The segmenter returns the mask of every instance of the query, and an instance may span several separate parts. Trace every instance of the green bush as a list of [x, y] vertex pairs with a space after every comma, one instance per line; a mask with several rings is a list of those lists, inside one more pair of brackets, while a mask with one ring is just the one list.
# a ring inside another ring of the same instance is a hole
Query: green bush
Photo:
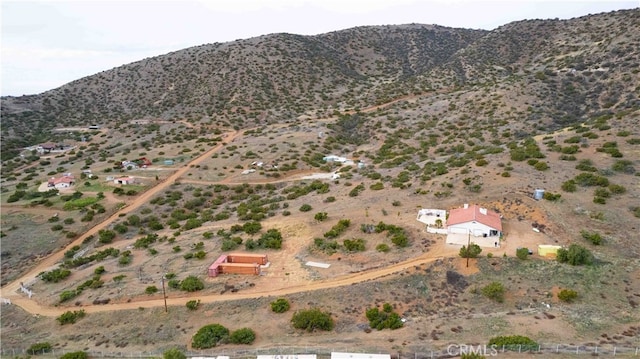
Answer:
[[481, 293], [486, 297], [500, 303], [504, 301], [505, 289], [501, 282], [493, 282], [482, 288]]
[[205, 349], [214, 347], [227, 341], [229, 336], [229, 330], [225, 327], [219, 324], [211, 324], [203, 327], [199, 329], [192, 339], [192, 347], [195, 349]]
[[403, 327], [403, 323], [400, 317], [397, 313], [393, 312], [393, 307], [388, 303], [383, 304], [383, 311], [381, 311], [377, 308], [370, 308], [366, 310], [365, 314], [369, 322], [370, 327], [378, 330], [387, 329], [397, 329]]
[[571, 265], [588, 265], [592, 263], [594, 259], [593, 254], [587, 249], [579, 245], [575, 244], [571, 244], [568, 249], [562, 248], [557, 251], [557, 255], [556, 260], [561, 263], [567, 263]]
[[84, 317], [86, 314], [84, 310], [80, 310], [78, 311], [68, 311], [64, 313], [57, 318], [56, 319], [60, 324], [61, 325], [69, 324], [73, 324], [78, 320]]
[[578, 295], [576, 291], [569, 289], [562, 289], [558, 294], [558, 299], [564, 302], [570, 303], [574, 301], [577, 297]]
[[40, 273], [39, 276], [43, 281], [48, 282], [56, 283], [65, 279], [71, 274], [71, 271], [62, 268], [58, 268], [47, 272]]
[[580, 233], [583, 239], [584, 239], [590, 242], [595, 245], [599, 245], [602, 244], [603, 237], [598, 233], [596, 232], [591, 232], [586, 230], [582, 230]]
[[538, 343], [527, 337], [518, 335], [513, 335], [511, 336], [500, 336], [494, 337], [490, 339], [488, 345], [491, 346], [496, 346], [500, 351], [503, 347], [505, 350], [516, 351], [520, 351], [537, 350], [539, 347]]
[[204, 289], [204, 283], [197, 277], [193, 276], [189, 276], [180, 282], [180, 289], [184, 291], [191, 292], [199, 291], [200, 290]]
[[551, 192], [545, 192], [543, 195], [543, 199], [550, 201], [556, 201], [560, 199], [561, 198], [561, 194], [555, 194]]
[[315, 214], [314, 217], [315, 220], [320, 222], [325, 221], [328, 217], [327, 213], [325, 212], [319, 212]]
[[518, 248], [516, 251], [516, 257], [522, 260], [524, 260], [528, 259], [529, 253], [529, 249], [527, 248]]
[[312, 210], [312, 206], [308, 204], [304, 204], [298, 209], [302, 212], [307, 212], [311, 210]]
[[242, 328], [232, 332], [229, 338], [229, 341], [234, 344], [252, 344], [256, 337], [255, 333], [252, 329], [248, 328]]
[[191, 300], [186, 303], [186, 307], [190, 310], [194, 311], [198, 309], [200, 302], [200, 300]]
[[355, 239], [351, 239], [353, 240], [346, 239], [343, 241], [343, 245], [346, 251], [351, 252], [358, 252], [365, 251], [365, 242], [362, 238], [359, 238]]
[[160, 290], [154, 285], [152, 286], [150, 286], [146, 287], [145, 292], [147, 294], [151, 295], [156, 293]]
[[186, 355], [179, 349], [177, 348], [173, 348], [166, 350], [163, 354], [163, 359], [186, 359]]
[[87, 353], [83, 351], [75, 351], [77, 352], [73, 352], [67, 353], [61, 356], [60, 359], [88, 359], [89, 357]]
[[379, 252], [386, 253], [390, 251], [390, 249], [388, 245], [384, 243], [382, 243], [376, 246], [376, 250]]
[[50, 343], [46, 342], [38, 342], [40, 343], [35, 343], [30, 346], [27, 350], [27, 354], [33, 355], [42, 354], [50, 352], [52, 350], [52, 346]]
[[271, 309], [273, 312], [278, 313], [283, 313], [289, 310], [290, 308], [290, 304], [287, 299], [283, 298], [278, 298], [278, 299], [270, 303]]
[[323, 312], [317, 308], [298, 311], [292, 316], [291, 322], [294, 328], [299, 329], [303, 329], [309, 332], [312, 332], [316, 330], [321, 330], [328, 331], [332, 330], [334, 326], [334, 322], [330, 314]]

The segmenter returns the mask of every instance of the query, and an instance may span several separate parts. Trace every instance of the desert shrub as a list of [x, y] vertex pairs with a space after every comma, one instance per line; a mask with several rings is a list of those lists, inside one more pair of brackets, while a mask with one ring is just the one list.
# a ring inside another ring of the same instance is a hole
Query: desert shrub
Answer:
[[132, 261], [133, 259], [130, 251], [127, 250], [127, 251], [121, 253], [119, 259], [118, 257], [118, 261], [119, 265], [124, 266], [129, 265]]
[[579, 245], [575, 244], [571, 244], [568, 249], [562, 248], [558, 250], [556, 260], [561, 263], [567, 263], [571, 265], [588, 265], [592, 263], [594, 259], [593, 254], [587, 249]]
[[362, 238], [358, 238], [352, 240], [346, 239], [343, 241], [343, 245], [346, 251], [351, 252], [365, 251], [365, 242]]
[[550, 201], [556, 201], [560, 199], [561, 198], [561, 194], [557, 194], [550, 192], [545, 192], [543, 195], [543, 199]]
[[163, 359], [186, 359], [186, 356], [180, 349], [176, 348], [170, 348], [163, 353]]
[[535, 169], [539, 171], [544, 171], [550, 168], [546, 162], [539, 161], [541, 162], [537, 162], [534, 166]]
[[90, 357], [89, 356], [86, 352], [82, 351], [78, 351], [74, 352], [70, 352], [65, 354], [60, 357], [60, 359], [87, 359]]
[[145, 290], [145, 293], [150, 295], [158, 292], [159, 289], [154, 285], [152, 286], [147, 286]]
[[580, 233], [583, 239], [584, 239], [590, 242], [595, 245], [599, 245], [602, 244], [602, 236], [597, 232], [591, 232], [586, 230], [582, 230]]
[[324, 202], [329, 203], [335, 202], [336, 198], [334, 196], [331, 196], [327, 197], [324, 201]]
[[505, 171], [501, 173], [501, 176], [506, 178], [511, 177], [510, 172], [506, 171]]
[[503, 348], [506, 350], [516, 351], [525, 350], [523, 351], [538, 349], [538, 343], [531, 339], [527, 337], [518, 335], [514, 335], [510, 336], [500, 336], [494, 337], [490, 339], [488, 345], [491, 346], [495, 346], [498, 348]]
[[99, 242], [103, 244], [106, 244], [111, 243], [116, 236], [116, 232], [109, 230], [102, 229], [101, 231], [100, 229], [98, 233], [99, 237]]
[[376, 246], [376, 250], [379, 252], [386, 253], [390, 251], [390, 249], [388, 245], [384, 243], [382, 243]]
[[77, 311], [67, 311], [55, 319], [61, 324], [59, 325], [72, 324], [73, 324], [78, 320], [84, 317], [86, 314], [84, 310], [81, 310]]
[[471, 243], [468, 248], [466, 248], [468, 247], [463, 245], [459, 252], [459, 256], [463, 258], [476, 258], [482, 251], [481, 247], [475, 243]]
[[565, 191], [566, 192], [575, 192], [577, 188], [576, 183], [574, 180], [567, 180], [569, 181], [565, 181], [561, 186], [561, 189]]
[[493, 282], [482, 288], [481, 293], [486, 297], [500, 303], [504, 301], [505, 289], [501, 282]]
[[516, 257], [522, 260], [524, 260], [528, 259], [529, 253], [529, 249], [527, 248], [518, 248], [516, 251]]
[[346, 219], [341, 219], [343, 220], [339, 220], [337, 224], [332, 227], [328, 232], [324, 233], [324, 237], [330, 239], [335, 238], [341, 235], [350, 225], [350, 220]]
[[309, 332], [317, 330], [323, 330], [328, 331], [332, 330], [334, 326], [334, 322], [330, 314], [322, 311], [317, 308], [298, 311], [292, 316], [291, 322], [294, 328], [299, 329], [303, 329]]
[[387, 329], [397, 329], [403, 327], [403, 323], [400, 317], [397, 313], [393, 312], [393, 307], [388, 303], [383, 304], [383, 310], [381, 311], [376, 307], [367, 309], [365, 313], [367, 318], [369, 322], [370, 327], [378, 330]]
[[46, 272], [40, 273], [39, 276], [43, 281], [48, 282], [56, 283], [65, 279], [70, 276], [71, 272], [70, 270], [61, 268], [59, 268]]
[[298, 209], [302, 212], [307, 212], [311, 210], [312, 210], [312, 206], [308, 204], [304, 204]]
[[319, 212], [314, 215], [314, 219], [321, 222], [327, 219], [328, 217], [327, 213], [325, 212]]
[[574, 301], [577, 297], [578, 295], [576, 291], [575, 290], [567, 289], [562, 289], [558, 294], [558, 299], [564, 302], [570, 303]]
[[59, 296], [60, 298], [60, 302], [64, 302], [70, 300], [74, 298], [80, 294], [80, 291], [76, 290], [66, 290], [62, 292], [61, 292]]
[[257, 221], [249, 221], [251, 222], [247, 222], [242, 225], [242, 230], [246, 233], [250, 235], [258, 233], [262, 228], [262, 225]]
[[193, 336], [192, 341], [192, 347], [195, 349], [205, 349], [214, 347], [219, 344], [224, 343], [228, 338], [229, 334], [229, 330], [225, 327], [219, 324], [211, 324], [203, 327], [199, 329], [197, 333]]
[[589, 186], [598, 186], [605, 187], [609, 185], [609, 182], [607, 178], [591, 173], [581, 173], [574, 178], [575, 183], [579, 185], [584, 187]]
[[50, 343], [46, 342], [39, 342], [31, 345], [27, 350], [27, 354], [34, 355], [47, 353], [51, 351], [52, 350], [52, 346]]
[[632, 162], [628, 160], [616, 160], [611, 167], [611, 169], [617, 172], [621, 172], [629, 174], [633, 174], [636, 170], [633, 166], [633, 162]]
[[380, 190], [384, 189], [384, 184], [381, 182], [377, 182], [375, 183], [370, 185], [370, 189], [373, 190]]
[[626, 189], [624, 186], [616, 184], [610, 184], [608, 188], [611, 194], [617, 195], [626, 193]]
[[252, 344], [256, 337], [255, 333], [252, 329], [248, 328], [242, 328], [232, 332], [229, 338], [229, 341], [234, 344]]
[[290, 304], [288, 300], [284, 298], [278, 298], [278, 299], [270, 303], [271, 309], [273, 312], [278, 313], [283, 313], [289, 310], [290, 308]]
[[200, 302], [200, 300], [191, 300], [186, 303], [186, 307], [190, 310], [194, 311], [198, 309]]
[[180, 289], [184, 291], [191, 292], [199, 291], [200, 290], [204, 289], [204, 283], [199, 278], [192, 275], [186, 278], [180, 282]]

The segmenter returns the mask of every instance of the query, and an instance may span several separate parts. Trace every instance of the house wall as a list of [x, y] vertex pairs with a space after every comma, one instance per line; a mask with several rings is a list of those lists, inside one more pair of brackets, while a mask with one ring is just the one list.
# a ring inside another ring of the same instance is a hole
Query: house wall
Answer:
[[220, 273], [246, 274], [260, 275], [260, 265], [253, 263], [221, 263], [218, 267]]
[[464, 223], [456, 224], [448, 227], [448, 232], [455, 234], [468, 234], [470, 229], [472, 236], [479, 237], [483, 237], [486, 233], [486, 236], [490, 236], [490, 232], [493, 228], [478, 222], [472, 223], [474, 222], [466, 222]]

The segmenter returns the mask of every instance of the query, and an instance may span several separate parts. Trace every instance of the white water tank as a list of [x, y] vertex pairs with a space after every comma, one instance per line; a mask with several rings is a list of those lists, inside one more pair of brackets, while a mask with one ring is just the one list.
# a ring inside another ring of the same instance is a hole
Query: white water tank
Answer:
[[545, 191], [544, 189], [535, 189], [533, 195], [535, 200], [541, 200], [543, 198]]

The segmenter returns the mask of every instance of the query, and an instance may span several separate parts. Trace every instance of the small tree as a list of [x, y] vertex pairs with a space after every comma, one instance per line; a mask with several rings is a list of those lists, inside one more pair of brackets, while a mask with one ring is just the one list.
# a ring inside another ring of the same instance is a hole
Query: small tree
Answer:
[[289, 310], [290, 308], [290, 304], [287, 299], [283, 298], [279, 298], [273, 302], [270, 303], [271, 307], [271, 310], [276, 313], [283, 313]]
[[163, 353], [163, 358], [166, 359], [186, 359], [186, 356], [180, 349], [176, 348], [172, 348], [167, 350]]
[[502, 283], [497, 282], [493, 282], [482, 288], [482, 294], [488, 298], [496, 301], [501, 303], [504, 301], [505, 289]]
[[145, 292], [145, 293], [150, 295], [158, 292], [159, 289], [154, 285], [146, 287]]
[[481, 247], [475, 243], [471, 243], [467, 249], [467, 247], [463, 245], [459, 253], [460, 257], [465, 258], [476, 258], [482, 251]]

